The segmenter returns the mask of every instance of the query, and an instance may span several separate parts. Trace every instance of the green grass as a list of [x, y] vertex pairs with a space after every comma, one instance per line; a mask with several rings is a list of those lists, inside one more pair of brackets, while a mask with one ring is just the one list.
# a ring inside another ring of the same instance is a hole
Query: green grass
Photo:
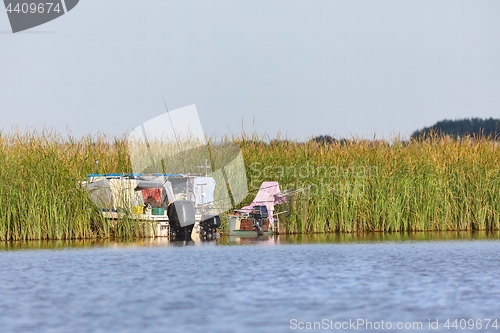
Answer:
[[[435, 230], [483, 230], [500, 229], [500, 151], [496, 143], [485, 139], [462, 141], [435, 137], [426, 141], [401, 142], [397, 141], [391, 143], [361, 141], [344, 144], [335, 143], [329, 144], [310, 142], [304, 144], [284, 141], [268, 145], [252, 140], [240, 140], [248, 168], [248, 175], [254, 185], [264, 180], [278, 180], [283, 187], [311, 186], [311, 195], [307, 203], [301, 202], [302, 210], [297, 211], [295, 215], [285, 221], [285, 231], [289, 233], [339, 232], [360, 232], [373, 231], [396, 232]], [[308, 220], [301, 218], [304, 214], [305, 205], [308, 209]]]
[[[296, 196], [294, 213], [288, 217], [281, 216], [280, 233], [350, 233], [374, 231], [391, 232], [450, 230], [500, 230], [500, 153], [497, 143], [484, 139], [462, 141], [436, 137], [423, 141], [410, 143], [397, 141], [391, 143], [362, 141], [330, 144], [312, 142], [304, 143], [275, 140], [269, 145], [254, 137], [243, 136], [230, 139], [241, 147], [246, 165], [250, 189], [258, 189], [262, 181], [278, 180], [282, 189], [309, 187], [309, 196], [304, 192]], [[78, 187], [78, 181], [85, 179], [88, 173], [132, 172], [125, 138], [109, 138], [103, 135], [78, 139], [62, 137], [55, 132], [45, 131], [0, 135], [0, 240], [121, 238], [148, 236], [144, 226], [126, 219], [111, 223], [103, 219], [84, 191]]]
[[116, 140], [112, 143], [108, 143], [106, 137], [101, 137], [95, 144], [90, 137], [76, 142], [73, 138], [64, 139], [52, 132], [46, 131], [42, 133], [29, 133], [0, 136], [0, 161], [2, 165], [0, 172], [0, 240], [65, 239], [107, 238], [117, 236], [141, 235], [140, 228], [123, 220], [112, 224], [101, 217], [100, 213], [89, 200], [86, 192], [78, 187], [78, 181], [84, 179], [87, 173], [95, 171], [96, 165], [95, 160], [99, 160], [99, 168], [117, 170], [127, 167], [126, 149], [122, 141]]

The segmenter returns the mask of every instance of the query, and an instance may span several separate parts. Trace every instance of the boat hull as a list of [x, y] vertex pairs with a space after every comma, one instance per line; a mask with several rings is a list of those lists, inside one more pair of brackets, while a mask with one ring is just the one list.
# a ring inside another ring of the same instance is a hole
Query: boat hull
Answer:
[[233, 231], [229, 231], [229, 236], [234, 236], [244, 238], [254, 238], [262, 235], [269, 236], [273, 235], [273, 232], [271, 231], [267, 231], [259, 233], [260, 232], [254, 231], [249, 231], [235, 230], [231, 230]]
[[[162, 215], [140, 214], [127, 214], [115, 212], [102, 212], [103, 217], [110, 220], [116, 220], [126, 218], [150, 225], [149, 226], [149, 234], [153, 237], [172, 237], [172, 232], [170, 222], [167, 214]], [[199, 237], [199, 222], [197, 222], [201, 219], [201, 215], [196, 215], [196, 222], [188, 227], [191, 237]]]
[[262, 224], [262, 228], [259, 228], [255, 220], [247, 216], [230, 215], [229, 218], [229, 225], [228, 232], [229, 236], [248, 237], [256, 237], [260, 235], [272, 235], [273, 231], [272, 227], [269, 222], [269, 219], [265, 219]]

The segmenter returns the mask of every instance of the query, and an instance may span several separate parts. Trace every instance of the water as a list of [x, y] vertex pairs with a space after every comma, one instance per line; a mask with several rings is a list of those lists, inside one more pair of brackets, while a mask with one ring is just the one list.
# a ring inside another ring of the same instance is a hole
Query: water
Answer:
[[[500, 299], [500, 240], [496, 237], [454, 234], [426, 234], [415, 238], [402, 235], [328, 236], [267, 238], [262, 240], [222, 238], [217, 241], [202, 243], [163, 243], [156, 241], [94, 243], [90, 242], [4, 243], [0, 250], [0, 328], [3, 332], [289, 332], [311, 327], [317, 329], [304, 331], [334, 331], [344, 325], [345, 331], [366, 331], [368, 327], [378, 331], [397, 331], [395, 325], [415, 324], [407, 331], [450, 331], [444, 327], [447, 319], [474, 319], [472, 331], [478, 331], [479, 319], [484, 327], [487, 319], [500, 319], [499, 303]], [[429, 330], [429, 320], [434, 324], [438, 319], [437, 330]], [[496, 331], [492, 320], [487, 331]], [[354, 322], [360, 326], [345, 326]]]

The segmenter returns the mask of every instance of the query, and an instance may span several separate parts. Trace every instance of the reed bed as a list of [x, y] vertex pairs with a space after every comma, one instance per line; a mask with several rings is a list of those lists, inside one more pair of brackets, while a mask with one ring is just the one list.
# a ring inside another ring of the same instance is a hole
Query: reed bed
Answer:
[[[281, 215], [280, 233], [310, 233], [399, 232], [453, 230], [500, 230], [500, 152], [497, 143], [484, 138], [473, 140], [457, 140], [435, 137], [420, 141], [373, 142], [360, 140], [337, 143], [300, 142], [281, 140], [265, 143], [257, 137], [241, 136], [230, 138], [231, 142], [238, 144], [243, 152], [250, 189], [258, 189], [262, 181], [278, 180], [283, 188], [310, 188], [294, 198], [293, 213], [289, 216]], [[63, 137], [53, 131], [0, 134], [0, 240], [117, 238], [147, 236], [144, 226], [127, 219], [111, 223], [103, 218], [88, 198], [87, 193], [78, 186], [78, 181], [85, 179], [88, 173], [110, 173], [131, 172], [127, 143], [125, 137], [111, 138], [101, 135], [79, 139]], [[246, 201], [253, 199], [250, 194]]]
[[51, 130], [42, 132], [18, 133], [0, 136], [0, 161], [2, 166], [0, 170], [0, 240], [73, 239], [105, 238], [119, 236], [140, 235], [140, 228], [124, 221], [113, 223], [105, 220], [89, 199], [87, 193], [78, 186], [78, 181], [85, 179], [87, 173], [103, 168], [117, 170], [127, 167], [126, 147], [123, 140], [110, 141], [104, 135], [94, 141], [91, 137], [78, 140], [71, 138], [63, 138]]
[[391, 142], [352, 141], [341, 143], [319, 143], [312, 141], [304, 144], [288, 141], [276, 141], [270, 145], [246, 139], [241, 142], [251, 181], [256, 184], [263, 180], [277, 179], [284, 186], [293, 187], [310, 186], [310, 198], [300, 207], [308, 209], [308, 220], [301, 218], [303, 211], [298, 211], [282, 224], [286, 233], [343, 232], [364, 232], [369, 231], [398, 232], [452, 230], [491, 230], [500, 228], [500, 151], [497, 143], [484, 138], [472, 140], [457, 140], [435, 136], [425, 140], [408, 142], [397, 140]]

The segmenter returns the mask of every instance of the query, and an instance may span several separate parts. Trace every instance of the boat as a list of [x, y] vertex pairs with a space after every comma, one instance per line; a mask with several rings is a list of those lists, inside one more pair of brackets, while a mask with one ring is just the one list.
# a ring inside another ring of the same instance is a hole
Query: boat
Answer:
[[284, 191], [280, 191], [280, 184], [276, 181], [264, 181], [261, 185], [256, 195], [251, 204], [243, 207], [234, 211], [229, 217], [228, 235], [242, 237], [255, 237], [265, 235], [270, 235], [279, 233], [279, 224], [281, 215], [289, 216], [291, 214], [293, 198], [297, 194], [308, 190], [308, 187], [296, 190], [292, 189], [288, 189]]
[[126, 218], [150, 224], [150, 235], [157, 237], [168, 237], [175, 239], [188, 240], [192, 237], [212, 238], [220, 225], [220, 216], [214, 206], [215, 181], [213, 177], [189, 174], [89, 174], [87, 180], [79, 183], [82, 188], [86, 189], [92, 201], [101, 210], [103, 217], [113, 220]]
[[[234, 142], [214, 142], [206, 139], [195, 104], [169, 111], [165, 104], [166, 112], [143, 123], [131, 130], [128, 136], [128, 147], [132, 173], [124, 174], [97, 174], [98, 161], [96, 161], [96, 171], [79, 184], [87, 190], [92, 200], [106, 218], [115, 220], [125, 218], [151, 224], [150, 234], [156, 237], [167, 237], [187, 240], [191, 237], [212, 238], [221, 224], [220, 214], [240, 203], [247, 195], [248, 191], [245, 167], [241, 151]], [[217, 191], [214, 184], [218, 184]]]

